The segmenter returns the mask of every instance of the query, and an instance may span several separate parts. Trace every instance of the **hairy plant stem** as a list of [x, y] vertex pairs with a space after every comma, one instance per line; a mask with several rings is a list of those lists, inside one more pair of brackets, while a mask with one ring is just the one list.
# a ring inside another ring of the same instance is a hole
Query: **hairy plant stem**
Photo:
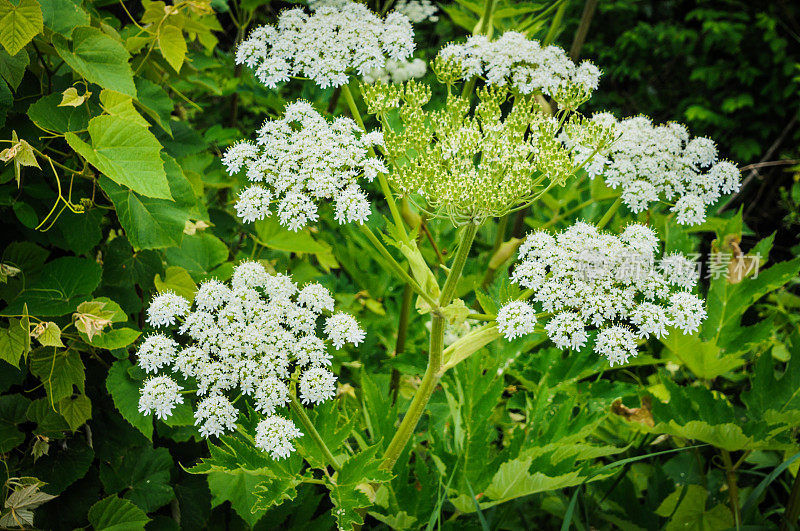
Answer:
[[584, 5], [580, 22], [575, 34], [569, 53], [570, 57], [573, 61], [577, 61], [580, 55], [580, 52], [585, 42], [589, 29], [598, 1], [599, 0], [587, 0]]
[[[403, 238], [406, 243], [410, 243], [408, 235], [406, 231], [404, 221], [392, 193], [385, 175], [378, 172], [378, 178], [380, 186], [390, 210], [394, 222]], [[352, 93], [348, 84], [343, 84], [341, 88], [352, 117], [361, 128], [362, 130], [366, 131], [364, 122]], [[375, 153], [374, 149], [370, 146], [369, 151], [370, 155], [374, 157]]]
[[728, 489], [730, 508], [733, 515], [735, 527], [738, 530], [741, 524], [740, 518], [739, 499], [739, 494], [735, 470], [730, 454], [727, 450], [721, 450], [722, 458], [726, 474], [726, 478]]
[[312, 438], [320, 449], [327, 460], [334, 470], [339, 471], [341, 467], [338, 461], [329, 449], [320, 435], [316, 430], [313, 424], [305, 412], [303, 406], [299, 402], [294, 394], [290, 395], [291, 401], [290, 403], [292, 411], [296, 414], [306, 431]]
[[596, 226], [598, 229], [602, 229], [607, 225], [619, 208], [622, 202], [621, 197], [618, 197], [615, 201], [609, 208], [604, 215], [598, 222]]
[[387, 447], [381, 467], [387, 470], [391, 470], [410, 439], [441, 376], [441, 370], [443, 363], [443, 342], [445, 319], [440, 309], [447, 306], [451, 301], [477, 231], [478, 225], [469, 222], [462, 230], [459, 247], [451, 268], [441, 292], [438, 305], [433, 311], [432, 315], [428, 362], [426, 370], [420, 385], [397, 431]]

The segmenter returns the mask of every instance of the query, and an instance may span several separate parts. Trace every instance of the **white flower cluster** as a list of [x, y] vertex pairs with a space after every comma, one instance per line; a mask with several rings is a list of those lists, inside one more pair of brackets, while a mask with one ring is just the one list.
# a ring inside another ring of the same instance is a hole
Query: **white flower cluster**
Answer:
[[[691, 138], [685, 126], [672, 122], [656, 126], [646, 116], [637, 116], [618, 121], [610, 113], [599, 113], [592, 116], [593, 121], [615, 129], [618, 138], [605, 152], [595, 155], [585, 169], [591, 177], [602, 174], [609, 186], [622, 189], [622, 199], [631, 211], [637, 213], [647, 209], [649, 204], [663, 199], [674, 203], [671, 210], [676, 213], [676, 221], [680, 224], [691, 225], [702, 223], [706, 217], [706, 209], [722, 195], [737, 191], [740, 186], [740, 173], [737, 167], [729, 161], [720, 161], [715, 143], [710, 139], [702, 137]], [[576, 150], [582, 152], [584, 157], [593, 151], [585, 146], [576, 146]]]
[[293, 76], [304, 76], [311, 79], [322, 88], [340, 86], [348, 82], [349, 72], [356, 71], [359, 75], [384, 66], [387, 57], [397, 60], [408, 58], [414, 50], [412, 26], [408, 18], [401, 13], [392, 12], [383, 20], [362, 4], [351, 2], [342, 2], [340, 6], [325, 5], [318, 7], [315, 13], [308, 15], [301, 9], [290, 9], [281, 13], [276, 26], [266, 25], [258, 28], [238, 47], [235, 59], [237, 64], [243, 64], [255, 69], [255, 74], [262, 83], [271, 88]]
[[[148, 378], [141, 391], [139, 411], [162, 419], [168, 417], [177, 404], [183, 403], [181, 392], [184, 386], [197, 388], [196, 424], [202, 437], [217, 436], [234, 429], [240, 413], [228, 395], [236, 393], [245, 396], [265, 417], [258, 426], [255, 434], [257, 446], [277, 459], [285, 457], [294, 450], [291, 441], [302, 435], [291, 421], [277, 414], [291, 399], [289, 380], [292, 373], [299, 372], [298, 397], [305, 404], [319, 404], [335, 397], [336, 377], [328, 368], [331, 362], [328, 343], [340, 348], [346, 343], [357, 345], [363, 341], [364, 333], [352, 316], [334, 312], [334, 300], [328, 291], [320, 284], [310, 284], [300, 289], [288, 276], [280, 274], [270, 275], [259, 262], [243, 262], [235, 268], [230, 285], [214, 280], [205, 281], [195, 294], [194, 310], [188, 312], [189, 300], [177, 305], [175, 293], [164, 293], [154, 299], [150, 307], [160, 308], [160, 322], [167, 326], [179, 319], [177, 340], [161, 332], [146, 337], [138, 349], [138, 365], [147, 373], [162, 373]], [[316, 334], [319, 327], [324, 329], [326, 340]], [[323, 314], [328, 314], [323, 326], [320, 322]], [[178, 381], [191, 383], [180, 386]]]
[[318, 200], [332, 200], [334, 204], [335, 218], [339, 223], [354, 222], [363, 223], [370, 215], [370, 205], [364, 192], [358, 184], [358, 178], [362, 175], [371, 182], [378, 173], [388, 171], [382, 161], [368, 156], [368, 148], [383, 144], [381, 132], [364, 133], [353, 120], [342, 116], [329, 122], [307, 102], [301, 100], [287, 105], [283, 119], [266, 121], [258, 132], [255, 143], [244, 141], [236, 144], [227, 150], [221, 161], [232, 176], [245, 167], [248, 179], [256, 183], [242, 192], [236, 205], [237, 214], [247, 223], [265, 218], [271, 214], [271, 204], [276, 203], [279, 223], [295, 231], [318, 219]]
[[484, 77], [487, 84], [500, 85], [510, 85], [523, 94], [540, 93], [570, 104], [573, 107], [588, 99], [598, 85], [601, 72], [596, 66], [586, 60], [578, 65], [571, 60], [563, 49], [553, 45], [542, 47], [538, 41], [527, 39], [523, 34], [512, 31], [506, 31], [497, 40], [491, 41], [484, 35], [476, 35], [469, 38], [462, 44], [450, 44], [442, 48], [439, 55], [444, 58], [454, 60], [460, 65], [462, 77], [466, 80], [478, 76]]
[[417, 58], [410, 60], [397, 61], [391, 59], [387, 61], [384, 67], [378, 68], [366, 73], [362, 77], [363, 81], [370, 84], [375, 82], [392, 83], [401, 83], [409, 80], [423, 77], [427, 70], [427, 66], [424, 60]]
[[[697, 266], [682, 254], [671, 254], [660, 260], [655, 260], [659, 241], [652, 229], [638, 224], [629, 225], [620, 236], [604, 233], [588, 223], [579, 222], [555, 236], [540, 231], [529, 234], [519, 251], [520, 261], [512, 276], [512, 281], [532, 291], [532, 299], [543, 311], [553, 315], [542, 328], [559, 348], [581, 349], [587, 342], [589, 326], [598, 329], [594, 347], [595, 352], [608, 358], [611, 365], [626, 363], [630, 356], [637, 356], [637, 340], [653, 336], [660, 338], [668, 334], [668, 327], [677, 327], [687, 334], [696, 331], [706, 316], [703, 301], [688, 291], [697, 281]], [[522, 301], [512, 301], [498, 311], [498, 328], [509, 340], [534, 331], [537, 317], [533, 304]]]
[[426, 21], [435, 22], [440, 18], [436, 14], [438, 10], [437, 6], [430, 0], [398, 0], [393, 8], [399, 12], [408, 17], [412, 23], [421, 23]]

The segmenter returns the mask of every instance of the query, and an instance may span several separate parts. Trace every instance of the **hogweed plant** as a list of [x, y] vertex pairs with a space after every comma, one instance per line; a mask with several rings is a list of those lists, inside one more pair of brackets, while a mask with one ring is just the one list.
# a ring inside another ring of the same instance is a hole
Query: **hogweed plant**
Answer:
[[[587, 61], [576, 65], [563, 50], [510, 31], [493, 38], [481, 34], [445, 46], [430, 64], [438, 85], [409, 79], [415, 74], [397, 74], [397, 65], [413, 54], [413, 30], [405, 12], [420, 20], [432, 16], [429, 3], [379, 16], [362, 5], [344, 2], [336, 6], [319, 4], [311, 15], [297, 8], [282, 12], [275, 25], [258, 28], [240, 44], [235, 57], [269, 88], [293, 78], [306, 79], [321, 88], [339, 87], [351, 116], [327, 116], [304, 100], [289, 102], [280, 117], [267, 119], [253, 137], [234, 144], [221, 159], [230, 174], [248, 179], [234, 206], [244, 224], [272, 218], [290, 230], [337, 230], [316, 225], [325, 210], [342, 226], [351, 224], [361, 231], [388, 272], [405, 284], [404, 315], [394, 333], [405, 338], [409, 307], [430, 318], [426, 369], [402, 415], [395, 408], [387, 439], [370, 446], [356, 432], [354, 448], [328, 419], [317, 426], [306, 410], [335, 398], [337, 391], [331, 349], [358, 348], [367, 334], [350, 314], [333, 313], [336, 297], [319, 284], [295, 285], [289, 276], [268, 273], [260, 263], [246, 260], [235, 268], [230, 285], [212, 279], [202, 285], [191, 302], [170, 292], [155, 297], [148, 311], [148, 323], [158, 330], [144, 339], [139, 349], [139, 366], [150, 375], [141, 391], [139, 411], [164, 419], [192, 396], [199, 434], [212, 440], [239, 432], [242, 441], [269, 456], [262, 466], [273, 470], [258, 494], [271, 504], [290, 497], [299, 483], [326, 483], [340, 528], [361, 524], [364, 510], [372, 504], [394, 504], [389, 479], [409, 464], [409, 442], [443, 376], [489, 345], [535, 337], [575, 356], [589, 349], [611, 367], [627, 365], [645, 341], [697, 333], [708, 312], [696, 291], [698, 276], [695, 264], [680, 252], [667, 252], [648, 219], [607, 230], [623, 202], [632, 213], [644, 213], [655, 201], [667, 201], [678, 224], [702, 223], [708, 206], [739, 187], [739, 172], [731, 162], [720, 161], [713, 140], [694, 138], [679, 124], [654, 125], [644, 116], [619, 121], [604, 112], [587, 119], [578, 110], [598, 87], [601, 70]], [[537, 229], [515, 244], [495, 245], [493, 262], [506, 260], [521, 245], [505, 299], [493, 311], [479, 285], [470, 286], [464, 276], [478, 232], [495, 225], [501, 244], [508, 217], [531, 209], [536, 212], [545, 196], [587, 180], [603, 180], [617, 198], [610, 207], [558, 231]], [[452, 259], [430, 264], [421, 248], [426, 224], [438, 220], [459, 232]], [[196, 472], [217, 470], [226, 454], [246, 451], [230, 439]], [[295, 455], [298, 446], [311, 469], [302, 469]], [[385, 207], [390, 215], [381, 231], [379, 212]], [[475, 32], [488, 30], [490, 10]], [[445, 349], [446, 331], [460, 330]], [[576, 485], [587, 478], [576, 476], [560, 486]], [[490, 488], [486, 493], [498, 503], [505, 499]], [[487, 314], [469, 309], [476, 298]], [[177, 327], [177, 336], [163, 334], [165, 327]], [[524, 356], [537, 357], [536, 348]]]

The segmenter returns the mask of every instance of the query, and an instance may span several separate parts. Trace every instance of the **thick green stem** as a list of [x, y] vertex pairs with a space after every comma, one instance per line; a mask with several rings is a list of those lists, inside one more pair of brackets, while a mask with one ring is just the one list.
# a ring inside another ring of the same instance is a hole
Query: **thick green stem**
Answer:
[[362, 231], [367, 237], [376, 249], [387, 261], [395, 273], [433, 308], [437, 307], [436, 301], [420, 287], [416, 280], [414, 280], [404, 268], [399, 264], [375, 235], [364, 223], [360, 227]]
[[596, 226], [598, 229], [602, 229], [607, 225], [619, 208], [622, 202], [622, 198], [618, 197], [615, 201], [609, 208], [604, 215], [597, 224]]
[[574, 62], [579, 58], [581, 50], [588, 34], [589, 27], [591, 23], [598, 1], [599, 0], [587, 0], [585, 3], [580, 22], [575, 34], [570, 50], [570, 57]]
[[493, 24], [492, 20], [494, 8], [496, 3], [495, 0], [486, 0], [483, 16], [476, 27], [473, 32], [474, 35], [481, 34], [486, 34], [490, 39], [493, 32]]
[[[387, 202], [395, 224], [403, 237], [404, 241], [409, 242], [403, 219], [396, 203], [385, 175], [379, 172], [378, 176], [379, 184]], [[351, 114], [353, 118], [362, 130], [366, 130], [362, 117], [349, 86], [345, 83], [341, 88]], [[371, 146], [369, 150], [371, 156], [376, 157], [375, 152]]]
[[334, 470], [339, 471], [341, 467], [338, 461], [329, 449], [309, 418], [306, 414], [303, 407], [294, 395], [291, 395], [291, 409], [296, 414], [308, 435], [310, 435], [320, 449], [327, 460]]
[[[443, 362], [443, 341], [445, 321], [438, 308], [432, 312], [432, 322], [430, 339], [428, 364], [423, 378], [397, 431], [387, 447], [381, 467], [387, 470], [391, 470], [411, 438], [428, 402], [436, 387], [441, 376], [441, 370]], [[462, 230], [459, 248], [441, 293], [439, 301], [439, 307], [447, 306], [452, 298], [478, 228], [477, 224], [469, 223]]]

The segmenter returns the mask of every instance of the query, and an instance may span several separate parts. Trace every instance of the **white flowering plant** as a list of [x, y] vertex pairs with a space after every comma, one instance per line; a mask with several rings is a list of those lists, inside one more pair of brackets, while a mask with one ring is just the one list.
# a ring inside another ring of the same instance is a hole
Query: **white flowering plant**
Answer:
[[[772, 164], [749, 164], [729, 142], [732, 133], [698, 123], [697, 110], [663, 113], [615, 94], [621, 71], [586, 33], [595, 1], [578, 14], [573, 3], [312, 0], [293, 5], [244, 1], [119, 2], [0, 1], [0, 20], [14, 31], [0, 31], [0, 112], [11, 137], [0, 149], [0, 203], [10, 207], [3, 223], [23, 235], [0, 252], [0, 387], [0, 452], [6, 471], [0, 527], [130, 529], [153, 528], [423, 529], [442, 528], [768, 528], [800, 511], [797, 473], [800, 366], [796, 289], [800, 260], [787, 252], [785, 231], [770, 235], [761, 212], [771, 182], [753, 173]], [[733, 114], [749, 105], [744, 98], [723, 104]]]

